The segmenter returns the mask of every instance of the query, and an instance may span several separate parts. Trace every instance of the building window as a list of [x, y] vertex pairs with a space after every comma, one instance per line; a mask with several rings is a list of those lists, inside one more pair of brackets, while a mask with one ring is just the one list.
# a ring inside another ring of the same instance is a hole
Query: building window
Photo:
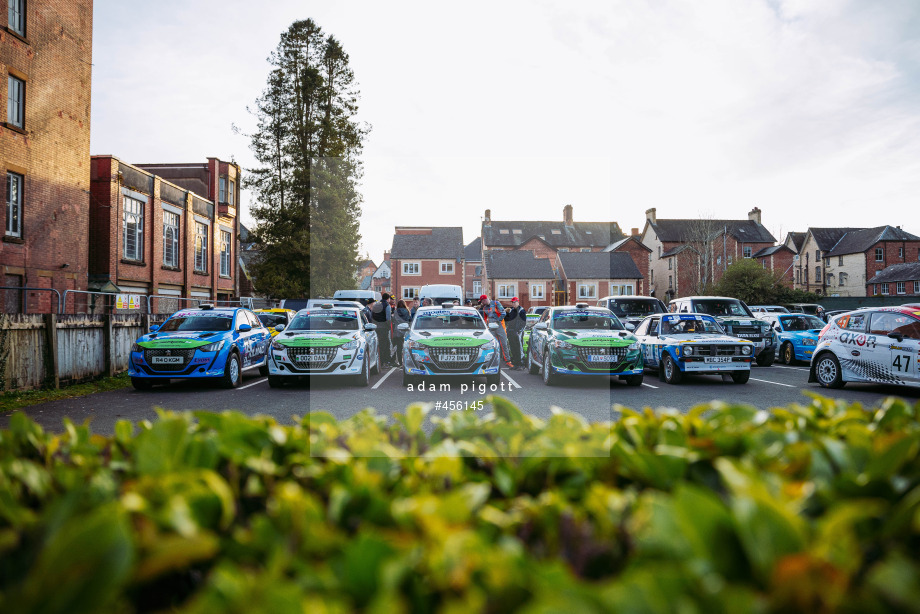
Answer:
[[904, 258], [904, 247], [899, 247], [899, 258], [903, 260]]
[[914, 281], [913, 284], [913, 292], [916, 294], [920, 294], [920, 281]]
[[733, 261], [733, 255], [729, 254], [727, 257], [727, 265], [732, 265]]
[[592, 251], [591, 248], [582, 248], [581, 247], [580, 252], [590, 252]]
[[889, 284], [885, 282], [882, 286], [881, 291], [882, 289], [882, 295], [888, 295], [889, 293]]
[[409, 300], [413, 299], [418, 298], [420, 287], [401, 287], [401, 295], [404, 300]]
[[596, 290], [596, 284], [584, 283], [586, 284], [578, 284], [577, 289], [577, 297], [580, 299], [597, 299]]
[[717, 256], [716, 263], [717, 265], [721, 266], [722, 262], [722, 258], [721, 256]]
[[178, 267], [179, 241], [179, 226], [180, 216], [174, 212], [164, 211], [163, 232], [163, 265], [171, 267]]
[[625, 296], [633, 294], [633, 285], [629, 284], [625, 285], [620, 285], [612, 283], [610, 285], [610, 295], [615, 296]]
[[882, 262], [884, 258], [883, 257], [883, 248], [879, 247], [878, 246], [875, 250], [875, 261], [878, 262]]
[[669, 289], [673, 289], [673, 277], [670, 275], [669, 274], [668, 281], [668, 285]]
[[220, 233], [220, 246], [221, 250], [220, 255], [220, 275], [225, 276], [230, 276], [231, 250], [231, 233], [223, 230]]
[[444, 275], [445, 274], [454, 274], [454, 262], [446, 262], [442, 261], [440, 264], [440, 274]]
[[817, 262], [821, 260], [821, 251], [818, 249], [816, 249], [815, 252], [815, 261]]
[[229, 180], [228, 204], [235, 207], [235, 188], [236, 184], [234, 180]]
[[420, 262], [402, 262], [402, 271], [403, 275], [420, 275]]
[[219, 203], [227, 203], [227, 180], [225, 176], [219, 176]]
[[673, 268], [673, 258], [668, 258], [668, 270], [672, 270]]
[[561, 248], [557, 251], [562, 252], [569, 252], [569, 249], [567, 248]]
[[879, 287], [878, 289], [878, 284], [874, 284], [876, 285], [873, 285], [873, 295], [878, 295]]
[[822, 278], [821, 270], [821, 266], [816, 266], [815, 269], [815, 276], [814, 278], [816, 283], [820, 283], [820, 282]]
[[906, 292], [906, 286], [905, 282], [896, 282], [896, 290], [897, 294], [905, 294]]
[[25, 37], [26, 27], [26, 17], [25, 4], [26, 0], [8, 0], [8, 28], [21, 36]]
[[749, 246], [744, 246], [742, 250], [743, 252], [743, 258], [748, 259], [752, 257], [752, 248]]
[[208, 225], [196, 221], [196, 232], [194, 245], [195, 255], [195, 264], [194, 268], [196, 272], [203, 273], [207, 273], [208, 245]]
[[835, 277], [833, 273], [827, 273], [826, 276], [826, 285], [830, 286], [834, 286], [835, 284]]
[[515, 296], [516, 292], [516, 284], [498, 284], [498, 299], [509, 299]]
[[482, 282], [477, 280], [473, 282], [473, 294], [477, 296], [481, 296], [482, 292]]
[[522, 230], [518, 229], [513, 229], [512, 232], [512, 234], [516, 235], [520, 235], [522, 234]]
[[23, 198], [22, 193], [24, 181], [24, 176], [14, 173], [8, 172], [7, 177], [7, 189], [6, 230], [5, 232], [7, 236], [21, 238], [22, 234], [22, 214]]
[[8, 77], [8, 105], [7, 122], [11, 125], [24, 130], [25, 81], [10, 75]]
[[545, 299], [544, 284], [530, 284], [530, 297], [532, 300], [537, 299]]
[[143, 248], [144, 204], [142, 201], [125, 196], [123, 199], [124, 203], [123, 230], [123, 259], [132, 260], [138, 261], [142, 260]]
[[762, 268], [765, 269], [767, 268], [767, 261], [768, 260], [764, 259], [762, 261]]
[[843, 266], [843, 256], [838, 256], [838, 266]]
[[499, 232], [501, 235], [505, 235], [509, 234], [509, 231], [506, 229], [500, 229]]
[[839, 275], [839, 286], [844, 287], [842, 286], [846, 286], [846, 283], [848, 279], [848, 274], [842, 271]]

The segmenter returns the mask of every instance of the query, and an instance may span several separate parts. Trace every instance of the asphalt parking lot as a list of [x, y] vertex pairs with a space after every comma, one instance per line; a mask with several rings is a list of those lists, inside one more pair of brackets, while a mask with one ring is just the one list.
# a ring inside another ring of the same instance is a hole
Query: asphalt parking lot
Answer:
[[[679, 385], [669, 385], [659, 380], [653, 372], [647, 372], [642, 387], [627, 387], [625, 383], [607, 378], [571, 378], [554, 387], [546, 387], [539, 376], [523, 371], [503, 372], [502, 385], [491, 391], [483, 378], [460, 377], [425, 380], [425, 390], [408, 390], [402, 383], [399, 370], [391, 369], [373, 377], [367, 388], [352, 387], [336, 377], [314, 378], [308, 382], [272, 389], [255, 369], [245, 371], [241, 387], [229, 391], [199, 380], [176, 380], [143, 392], [127, 389], [56, 401], [22, 409], [46, 429], [60, 432], [65, 416], [77, 424], [90, 420], [94, 432], [111, 433], [117, 420], [155, 420], [157, 408], [179, 411], [194, 410], [224, 411], [236, 410], [249, 414], [266, 414], [284, 424], [311, 411], [326, 411], [340, 419], [350, 417], [368, 406], [384, 416], [403, 411], [411, 403], [422, 402], [435, 404], [431, 415], [443, 415], [461, 408], [474, 407], [487, 395], [496, 394], [511, 400], [526, 413], [540, 417], [549, 417], [553, 406], [576, 412], [590, 422], [616, 419], [615, 404], [635, 409], [668, 407], [684, 411], [715, 399], [747, 403], [763, 409], [806, 401], [808, 392], [859, 402], [869, 407], [879, 404], [886, 396], [899, 396], [914, 402], [920, 397], [920, 389], [864, 384], [849, 384], [841, 390], [827, 390], [807, 382], [808, 368], [803, 364], [792, 366], [754, 367], [749, 383], [741, 385], [725, 382], [718, 376], [689, 376]], [[0, 417], [0, 427], [7, 427], [10, 413]], [[481, 411], [490, 409], [485, 403]]]

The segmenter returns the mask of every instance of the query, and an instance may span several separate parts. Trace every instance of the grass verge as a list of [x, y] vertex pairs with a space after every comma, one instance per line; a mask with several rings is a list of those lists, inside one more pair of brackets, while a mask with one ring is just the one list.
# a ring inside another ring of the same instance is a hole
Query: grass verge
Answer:
[[104, 378], [90, 382], [72, 385], [55, 390], [49, 389], [22, 391], [16, 391], [0, 394], [0, 414], [5, 414], [21, 408], [56, 400], [84, 396], [95, 393], [126, 388], [131, 386], [131, 380], [126, 372], [115, 376]]

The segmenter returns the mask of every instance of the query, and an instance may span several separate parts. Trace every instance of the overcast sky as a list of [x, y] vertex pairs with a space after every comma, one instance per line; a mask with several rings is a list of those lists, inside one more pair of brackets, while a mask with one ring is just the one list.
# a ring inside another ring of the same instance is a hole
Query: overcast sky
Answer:
[[[255, 123], [246, 110], [263, 89], [269, 68], [266, 58], [294, 20], [313, 18], [326, 33], [336, 35], [349, 55], [361, 93], [359, 118], [373, 126], [364, 151], [362, 248], [378, 264], [396, 225], [463, 226], [465, 243], [478, 236], [483, 210], [490, 208], [494, 219], [561, 219], [564, 204], [573, 204], [575, 221], [615, 220], [626, 231], [644, 224], [646, 208], [655, 207], [660, 218], [707, 216], [740, 219], [755, 205], [763, 211], [763, 222], [781, 242], [786, 232], [814, 226], [898, 225], [920, 235], [920, 1], [742, 0], [550, 2], [314, 2], [274, 0], [257, 5], [239, 0], [95, 0], [91, 150], [135, 163], [204, 161], [207, 156], [234, 159], [245, 168], [255, 165], [246, 137], [231, 132], [232, 123], [249, 132]], [[252, 223], [244, 193], [243, 222]]]

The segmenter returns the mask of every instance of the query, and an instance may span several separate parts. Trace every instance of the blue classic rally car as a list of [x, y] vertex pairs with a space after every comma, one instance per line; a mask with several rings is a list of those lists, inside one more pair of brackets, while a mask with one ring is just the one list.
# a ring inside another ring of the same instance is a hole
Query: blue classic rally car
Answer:
[[239, 386], [243, 370], [258, 367], [261, 375], [268, 375], [267, 358], [270, 333], [250, 310], [239, 308], [215, 308], [209, 305], [202, 305], [197, 308], [181, 310], [175, 313], [161, 326], [151, 326], [151, 332], [138, 339], [132, 347], [129, 370], [133, 386], [140, 391], [148, 389], [158, 380], [166, 384], [171, 378], [220, 378], [223, 387], [232, 388]]
[[658, 370], [660, 378], [670, 384], [679, 384], [684, 373], [705, 374], [727, 374], [735, 383], [742, 384], [749, 380], [754, 344], [750, 341], [728, 336], [712, 316], [700, 314], [664, 314], [647, 317], [636, 329], [636, 335], [640, 340], [646, 367]]
[[821, 331], [826, 323], [816, 316], [798, 313], [795, 314], [774, 314], [764, 315], [759, 318], [771, 324], [778, 337], [779, 343], [779, 361], [790, 365], [796, 360], [810, 362]]
[[485, 376], [489, 385], [499, 383], [501, 363], [499, 345], [490, 331], [499, 327], [494, 322], [486, 326], [481, 314], [473, 308], [456, 306], [447, 303], [440, 307], [424, 307], [418, 310], [411, 324], [402, 323], [397, 326], [404, 334], [403, 357], [403, 385], [414, 385], [420, 376], [433, 375], [454, 375]]
[[643, 379], [643, 364], [638, 340], [609, 309], [579, 303], [575, 306], [558, 306], [547, 309], [533, 329], [526, 359], [530, 374], [541, 373], [545, 385], [554, 385], [562, 375], [606, 377], [617, 376], [631, 386], [641, 386]]

